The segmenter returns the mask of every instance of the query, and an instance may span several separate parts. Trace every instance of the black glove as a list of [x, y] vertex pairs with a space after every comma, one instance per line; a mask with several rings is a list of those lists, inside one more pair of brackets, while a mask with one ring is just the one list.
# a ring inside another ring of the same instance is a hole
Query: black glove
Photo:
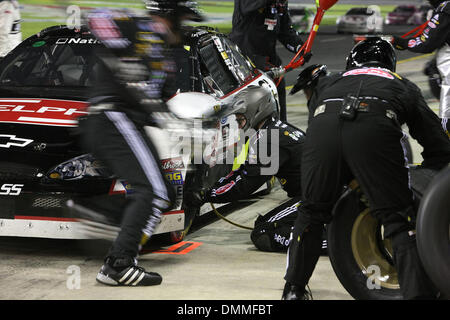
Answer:
[[408, 48], [408, 40], [397, 36], [393, 36], [392, 43], [393, 46], [398, 50], [404, 50]]
[[200, 207], [206, 202], [205, 197], [208, 191], [209, 190], [203, 189], [194, 189], [190, 190], [186, 190], [184, 193], [183, 201], [185, 206], [190, 207]]

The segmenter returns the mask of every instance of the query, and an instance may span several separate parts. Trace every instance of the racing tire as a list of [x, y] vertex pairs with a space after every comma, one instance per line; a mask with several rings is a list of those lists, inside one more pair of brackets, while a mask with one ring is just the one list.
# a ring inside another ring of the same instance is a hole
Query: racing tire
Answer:
[[359, 300], [398, 300], [402, 299], [396, 271], [392, 262], [392, 249], [388, 240], [382, 239], [382, 229], [379, 223], [371, 216], [367, 208], [353, 192], [335, 212], [332, 222], [327, 227], [327, 237], [328, 255], [336, 276], [344, 287], [353, 298]]
[[427, 273], [436, 286], [440, 289], [444, 296], [450, 296], [450, 208], [450, 166], [438, 174], [426, 191], [423, 197], [419, 208], [417, 220], [417, 242], [419, 255]]

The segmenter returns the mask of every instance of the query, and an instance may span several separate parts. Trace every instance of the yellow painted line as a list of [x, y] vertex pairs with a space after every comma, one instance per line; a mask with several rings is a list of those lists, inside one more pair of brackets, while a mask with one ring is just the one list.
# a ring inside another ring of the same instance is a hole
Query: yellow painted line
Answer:
[[434, 55], [434, 53], [427, 53], [429, 54], [425, 54], [417, 56], [402, 60], [397, 62], [397, 64], [401, 64], [407, 62], [413, 61], [424, 58]]

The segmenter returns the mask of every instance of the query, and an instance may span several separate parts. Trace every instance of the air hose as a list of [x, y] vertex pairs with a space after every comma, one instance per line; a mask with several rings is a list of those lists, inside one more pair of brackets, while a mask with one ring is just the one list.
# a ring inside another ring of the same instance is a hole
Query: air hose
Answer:
[[240, 228], [251, 230], [253, 230], [253, 228], [241, 225], [229, 220], [219, 213], [213, 204], [214, 203], [210, 203], [211, 206], [214, 212], [218, 217], [227, 222], [231, 224]]

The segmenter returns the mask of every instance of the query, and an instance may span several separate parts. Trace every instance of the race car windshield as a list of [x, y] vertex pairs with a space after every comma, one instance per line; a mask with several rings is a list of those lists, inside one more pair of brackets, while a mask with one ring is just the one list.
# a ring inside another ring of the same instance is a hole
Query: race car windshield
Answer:
[[22, 48], [13, 58], [3, 61], [4, 65], [0, 74], [0, 86], [27, 86], [68, 87], [85, 87], [91, 84], [94, 72], [95, 62], [92, 53], [92, 47], [87, 45], [73, 44], [48, 44], [43, 41], [41, 41]]

